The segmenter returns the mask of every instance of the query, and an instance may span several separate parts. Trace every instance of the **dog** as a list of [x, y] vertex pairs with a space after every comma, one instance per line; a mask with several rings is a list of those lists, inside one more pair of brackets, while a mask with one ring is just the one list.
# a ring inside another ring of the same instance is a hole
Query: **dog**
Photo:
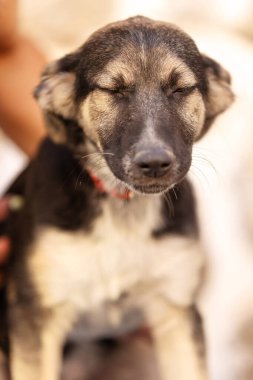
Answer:
[[16, 380], [59, 380], [62, 364], [62, 350], [75, 328], [79, 327], [77, 339], [92, 343], [98, 339], [116, 338], [144, 328], [151, 332], [162, 380], [203, 380], [207, 378], [204, 354], [200, 353], [195, 332], [196, 324], [194, 303], [203, 268], [203, 256], [199, 242], [193, 193], [186, 176], [190, 167], [193, 144], [205, 134], [217, 116], [228, 108], [233, 100], [230, 76], [217, 62], [199, 52], [193, 40], [177, 26], [139, 16], [113, 23], [97, 31], [76, 51], [47, 66], [35, 93], [48, 127], [48, 138], [42, 143], [38, 153], [10, 191], [22, 195], [24, 202], [22, 209], [13, 215], [11, 222], [12, 249], [6, 294], [7, 300], [11, 379]]

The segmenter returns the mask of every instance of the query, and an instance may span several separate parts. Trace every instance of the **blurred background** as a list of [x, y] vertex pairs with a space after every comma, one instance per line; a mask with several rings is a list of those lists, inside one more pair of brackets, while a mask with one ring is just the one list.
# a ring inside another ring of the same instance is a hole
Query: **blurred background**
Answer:
[[[253, 76], [253, 0], [232, 1], [226, 0], [215, 0], [208, 2], [201, 0], [123, 0], [70, 0], [19, 0], [19, 27], [44, 53], [48, 60], [59, 57], [77, 47], [95, 30], [109, 22], [139, 14], [177, 24], [194, 38], [200, 50], [218, 61], [231, 73], [236, 100], [233, 106], [223, 115], [219, 117], [206, 137], [195, 146], [192, 169], [190, 174], [196, 190], [202, 238], [205, 249], [207, 265], [205, 284], [199, 298], [199, 302], [203, 312], [207, 316], [206, 323], [208, 328], [209, 321], [216, 332], [213, 339], [229, 334], [228, 329], [233, 329], [235, 324], [244, 316], [249, 303], [253, 304], [253, 261], [252, 248], [253, 226]], [[26, 163], [27, 158], [16, 146], [1, 133], [0, 138], [0, 192], [3, 192], [7, 185]], [[229, 323], [225, 334], [220, 322], [221, 313]], [[225, 336], [224, 345], [229, 344]], [[216, 349], [216, 357], [221, 353]]]

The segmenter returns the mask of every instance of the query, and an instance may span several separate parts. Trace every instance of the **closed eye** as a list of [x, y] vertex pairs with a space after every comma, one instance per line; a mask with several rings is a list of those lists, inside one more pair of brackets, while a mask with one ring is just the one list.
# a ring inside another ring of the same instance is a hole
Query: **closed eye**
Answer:
[[187, 95], [189, 94], [197, 88], [197, 84], [195, 85], [194, 85], [186, 87], [181, 87], [173, 89], [172, 92], [174, 94], [180, 94]]
[[198, 88], [198, 84], [197, 83], [190, 86], [185, 85], [183, 86], [177, 87], [176, 85], [174, 86], [168, 86], [163, 87], [163, 91], [168, 98], [175, 97], [175, 98], [182, 97], [189, 95], [196, 89]]
[[97, 85], [95, 85], [94, 87], [95, 91], [97, 89], [103, 91], [110, 92], [115, 93], [113, 92], [118, 92], [119, 90], [119, 88], [115, 88], [105, 87]]
[[105, 92], [115, 95], [121, 95], [122, 97], [126, 97], [130, 94], [134, 92], [134, 87], [111, 87], [95, 86], [94, 90], [95, 89], [98, 89]]

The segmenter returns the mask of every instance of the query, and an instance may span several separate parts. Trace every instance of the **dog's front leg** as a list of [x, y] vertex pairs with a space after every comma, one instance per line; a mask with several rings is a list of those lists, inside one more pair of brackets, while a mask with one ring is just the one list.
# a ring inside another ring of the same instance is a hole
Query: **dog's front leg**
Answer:
[[[175, 236], [169, 240], [170, 248], [169, 261], [163, 260], [163, 264], [166, 269], [166, 280], [165, 284], [160, 286], [158, 293], [154, 293], [154, 297], [149, 297], [148, 301], [145, 305], [145, 312], [148, 323], [153, 328], [157, 354], [163, 377], [163, 380], [202, 380], [206, 378], [204, 362], [198, 352], [198, 344], [194, 338], [194, 331], [195, 323], [192, 311], [192, 307], [197, 289], [201, 280], [201, 273], [203, 265], [203, 256], [198, 244], [195, 240], [185, 239]], [[168, 252], [167, 241], [165, 241], [164, 253]]]
[[11, 347], [11, 357], [10, 362], [11, 380], [41, 380], [40, 373], [40, 353], [38, 349], [31, 348], [27, 342], [24, 344], [19, 338], [12, 336], [10, 337]]
[[153, 329], [153, 333], [158, 363], [161, 373], [161, 378], [164, 380], [206, 380], [207, 377], [204, 360], [199, 351], [199, 347], [194, 337], [194, 324], [191, 310], [188, 308], [178, 308], [171, 305], [168, 309], [167, 318], [161, 321], [159, 321]]
[[10, 311], [11, 319], [10, 317], [11, 330], [10, 337], [11, 353], [10, 364], [12, 380], [59, 380], [61, 368], [62, 348], [67, 334], [71, 327], [74, 320], [75, 313], [73, 307], [63, 305], [46, 312], [43, 319], [38, 323], [34, 324], [28, 317], [27, 310], [20, 307], [12, 307]]
[[57, 380], [60, 378], [60, 374], [62, 365], [62, 349], [66, 339], [66, 336], [71, 329], [71, 327], [75, 319], [75, 309], [69, 305], [62, 305], [53, 309], [50, 313], [44, 326], [42, 333], [42, 342], [41, 375], [40, 380]]
[[32, 311], [23, 305], [11, 304], [9, 310], [10, 342], [10, 367], [12, 380], [59, 380], [61, 368], [62, 350], [66, 336], [70, 329], [75, 318], [75, 309], [69, 305], [64, 305], [58, 306], [46, 311], [40, 312], [40, 317], [36, 321], [36, 311]]
[[29, 319], [28, 310], [20, 305], [10, 306], [9, 313], [9, 329], [10, 351], [10, 363], [11, 380], [40, 380], [40, 363], [41, 354], [40, 335], [40, 330], [36, 322]]

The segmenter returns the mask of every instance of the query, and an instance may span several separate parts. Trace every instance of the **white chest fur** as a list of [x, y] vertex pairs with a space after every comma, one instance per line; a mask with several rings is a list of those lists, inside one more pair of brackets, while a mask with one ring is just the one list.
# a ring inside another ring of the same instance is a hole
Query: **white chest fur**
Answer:
[[117, 200], [108, 200], [104, 202], [102, 214], [95, 221], [91, 232], [87, 233], [81, 230], [76, 232], [68, 232], [50, 227], [38, 230], [36, 241], [31, 248], [31, 254], [29, 264], [35, 285], [41, 297], [43, 306], [50, 307], [65, 303], [71, 303], [81, 312], [89, 311], [95, 309], [106, 302], [117, 301], [122, 293], [131, 293], [132, 303], [138, 303], [140, 289], [145, 298], [149, 300], [149, 293], [156, 294], [174, 303], [181, 305], [190, 305], [198, 283], [202, 260], [196, 241], [174, 235], [156, 240], [151, 237], [151, 231], [159, 226], [160, 220], [160, 197], [141, 197], [128, 203]]

